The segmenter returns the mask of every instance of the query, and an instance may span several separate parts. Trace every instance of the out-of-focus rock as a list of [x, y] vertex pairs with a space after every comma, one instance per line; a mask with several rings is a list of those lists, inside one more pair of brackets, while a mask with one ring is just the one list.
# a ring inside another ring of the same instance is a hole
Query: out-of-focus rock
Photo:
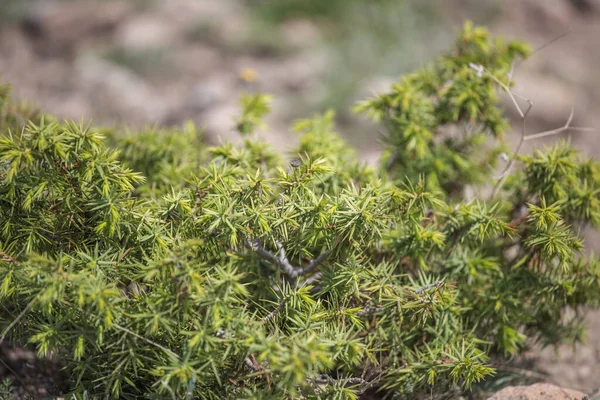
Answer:
[[153, 12], [165, 19], [172, 21], [173, 23], [183, 27], [192, 24], [206, 22], [210, 22], [219, 24], [226, 21], [233, 15], [241, 15], [245, 10], [242, 3], [237, 0], [162, 0], [155, 2], [152, 6]]
[[96, 57], [88, 56], [79, 58], [75, 67], [81, 85], [87, 93], [93, 94], [93, 102], [97, 104], [105, 104], [106, 117], [115, 120], [126, 120], [130, 123], [134, 124], [159, 122], [166, 112], [166, 106], [163, 102], [160, 94], [142, 79], [130, 71]]
[[293, 19], [295, 20], [290, 20], [282, 24], [280, 28], [284, 36], [285, 42], [291, 46], [300, 47], [306, 47], [314, 44], [320, 40], [320, 32], [316, 25], [310, 21], [305, 19]]
[[329, 59], [327, 54], [323, 52], [312, 52], [308, 54], [301, 53], [297, 55], [288, 57], [284, 59], [258, 59], [249, 57], [239, 58], [236, 64], [239, 72], [246, 68], [251, 68], [255, 70], [257, 74], [257, 89], [269, 91], [272, 86], [273, 82], [277, 82], [283, 89], [291, 91], [312, 91], [318, 84], [327, 69]]
[[398, 81], [399, 77], [384, 76], [381, 76], [370, 79], [363, 82], [357, 91], [356, 95], [354, 96], [356, 101], [367, 99], [375, 96], [384, 94], [390, 92], [392, 85]]
[[226, 47], [230, 48], [234, 48], [246, 42], [251, 35], [251, 27], [248, 18], [243, 14], [234, 14], [225, 19], [220, 21], [216, 27], [217, 34], [221, 43]]
[[194, 42], [194, 46], [182, 47], [173, 52], [172, 62], [176, 67], [178, 71], [186, 77], [193, 79], [204, 79], [216, 71], [222, 73], [222, 66], [225, 62], [225, 57], [216, 49], [204, 44]]
[[1, 340], [0, 345], [0, 371], [2, 377], [10, 378], [13, 382], [13, 392], [11, 398], [18, 399], [33, 398], [37, 399], [48, 398], [57, 398], [54, 395], [65, 392], [69, 387], [68, 374], [64, 369], [59, 357], [42, 358], [37, 356], [34, 351], [18, 346], [10, 345], [8, 340]]
[[577, 19], [577, 11], [565, 0], [504, 0], [502, 9], [505, 15], [513, 20], [515, 25], [521, 25], [537, 32], [555, 32], [559, 30], [565, 31], [573, 26]]
[[581, 13], [589, 16], [590, 13], [595, 13], [600, 12], [600, 0], [569, 0], [572, 5]]
[[497, 393], [487, 400], [580, 400], [584, 398], [586, 394], [575, 390], [562, 388], [548, 383], [540, 383], [527, 386], [515, 386], [507, 387]]
[[31, 11], [24, 16], [22, 23], [23, 30], [38, 42], [38, 51], [48, 54], [54, 54], [58, 52], [72, 51], [76, 47], [82, 45], [86, 37], [97, 36], [109, 32], [135, 10], [132, 4], [123, 2], [105, 2], [97, 1], [73, 2], [67, 7], [62, 3], [49, 0], [40, 3], [35, 7], [31, 7]]
[[141, 51], [150, 49], [163, 48], [176, 42], [181, 32], [177, 25], [168, 20], [157, 15], [149, 14], [141, 14], [128, 20], [120, 26], [116, 33], [116, 42], [123, 48], [127, 50]]
[[198, 83], [192, 88], [189, 100], [195, 111], [202, 112], [216, 106], [227, 99], [235, 98], [236, 93], [234, 87], [223, 79], [218, 80], [216, 79], [211, 79], [211, 80]]
[[[531, 350], [532, 354], [536, 356], [539, 367], [543, 372], [549, 374], [558, 385], [565, 386], [574, 386], [591, 393], [599, 388], [598, 377], [598, 370], [597, 366], [600, 365], [600, 335], [596, 334], [600, 331], [600, 311], [597, 310], [588, 312], [587, 321], [589, 332], [589, 336], [585, 343], [578, 344], [576, 347], [568, 345], [562, 345], [558, 348], [558, 352], [553, 348], [549, 347], [543, 350], [535, 348]], [[597, 238], [597, 233], [585, 232], [586, 243], [598, 243], [593, 239]]]
[[235, 130], [234, 118], [239, 115], [239, 108], [235, 99], [228, 99], [229, 101], [216, 107], [211, 108], [210, 112], [202, 114], [202, 124], [208, 137], [212, 139], [214, 143], [219, 143], [222, 141], [234, 141], [238, 140], [240, 135]]

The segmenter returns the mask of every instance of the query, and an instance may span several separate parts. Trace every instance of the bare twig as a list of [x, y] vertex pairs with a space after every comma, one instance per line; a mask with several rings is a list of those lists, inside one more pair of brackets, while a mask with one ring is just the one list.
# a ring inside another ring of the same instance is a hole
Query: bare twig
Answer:
[[570, 125], [572, 121], [574, 114], [574, 109], [572, 109], [569, 117], [567, 121], [564, 126], [556, 129], [542, 132], [530, 135], [524, 137], [524, 141], [532, 140], [561, 133], [568, 130], [577, 131], [596, 131], [592, 128], [580, 127], [573, 127]]
[[197, 191], [196, 196], [196, 197], [192, 211], [192, 217], [195, 222], [198, 218], [196, 214], [199, 206], [203, 198], [206, 194], [206, 192], [200, 193], [202, 192]]
[[498, 192], [501, 186], [513, 165], [516, 158], [524, 142], [527, 141], [558, 134], [568, 130], [581, 131], [596, 131], [592, 128], [582, 127], [573, 127], [570, 125], [574, 116], [574, 109], [572, 109], [568, 119], [565, 124], [565, 125], [559, 128], [530, 135], [526, 135], [526, 126], [527, 116], [533, 105], [531, 101], [528, 101], [529, 105], [523, 116], [523, 122], [520, 140], [516, 148], [513, 156], [509, 161], [499, 177], [497, 182], [494, 187], [491, 198], [493, 199]]
[[492, 80], [504, 89], [511, 99], [513, 103], [521, 118], [525, 119], [526, 115], [525, 113], [519, 105], [516, 99], [520, 99], [525, 101], [529, 104], [529, 108], [531, 108], [532, 104], [531, 100], [523, 96], [517, 94], [513, 92], [510, 88], [482, 66], [469, 63], [469, 66], [479, 74], [484, 71]]
[[[572, 33], [574, 30], [573, 28], [569, 28], [569, 29], [556, 37], [545, 43], [541, 46], [535, 49], [531, 52], [530, 57], [548, 47], [556, 42]], [[522, 62], [526, 61], [528, 59], [521, 59], [523, 60], [519, 60]]]
[[513, 78], [516, 67], [525, 61], [529, 59], [534, 55], [549, 46], [556, 42], [572, 33], [574, 30], [573, 28], [569, 28], [568, 30], [547, 42], [541, 46], [535, 49], [529, 54], [528, 58], [524, 58], [517, 60], [513, 61], [508, 77], [509, 79], [508, 84], [509, 88], [512, 83]]
[[303, 282], [302, 282], [301, 286], [306, 286], [311, 285], [317, 282], [322, 278], [322, 274], [319, 272], [317, 272], [309, 277]]
[[[533, 102], [527, 98], [528, 107], [523, 114], [522, 110], [517, 105], [517, 109], [518, 109], [522, 116], [522, 123], [521, 136], [518, 144], [515, 150], [513, 155], [508, 162], [505, 168], [502, 172], [499, 178], [494, 187], [491, 196], [491, 200], [495, 197], [499, 190], [506, 177], [512, 168], [517, 155], [518, 155], [526, 137], [527, 117], [533, 106]], [[508, 87], [504, 86], [508, 93], [512, 93]], [[514, 101], [514, 97], [510, 96]]]
[[304, 275], [309, 273], [316, 269], [327, 257], [331, 252], [331, 250], [326, 250], [328, 251], [323, 252], [306, 267], [302, 268], [299, 269], [298, 274], [299, 275]]
[[247, 242], [247, 246], [253, 250], [264, 259], [276, 265], [291, 279], [295, 279], [301, 276], [309, 273], [315, 270], [327, 257], [331, 253], [331, 249], [322, 253], [307, 266], [305, 267], [297, 267], [291, 264], [288, 258], [287, 258], [285, 250], [282, 244], [278, 243], [279, 256], [274, 255], [263, 247], [257, 242], [253, 242], [249, 240]]
[[31, 308], [38, 300], [40, 298], [36, 297], [35, 298], [31, 300], [28, 304], [14, 320], [5, 328], [0, 337], [0, 343], [5, 338], [8, 333], [18, 322]]
[[509, 88], [512, 83], [512, 81], [514, 74], [516, 63], [514, 60], [511, 65], [511, 68], [508, 74], [508, 78], [509, 78], [507, 85]]
[[424, 286], [414, 291], [415, 294], [419, 294], [431, 288], [440, 286], [445, 282], [443, 281], [438, 281]]
[[264, 323], [275, 317], [280, 311], [283, 307], [286, 299], [283, 299], [274, 310], [269, 313], [260, 320], [261, 323]]
[[0, 361], [9, 372], [11, 372], [11, 378], [12, 378], [16, 380], [20, 383], [23, 390], [29, 394], [36, 395], [38, 395], [38, 393], [32, 393], [30, 386], [25, 383], [21, 378], [18, 373], [17, 373], [1, 358], [0, 357]]
[[[327, 375], [320, 375], [320, 376], [313, 379], [314, 382], [319, 384], [334, 383], [338, 381], [339, 381]], [[343, 379], [339, 379], [350, 385], [361, 385], [367, 383], [365, 380], [359, 377], [349, 377], [351, 378]]]
[[385, 308], [383, 307], [378, 307], [366, 306], [363, 310], [358, 313], [359, 316], [368, 316], [377, 313], [385, 311]]
[[[533, 102], [529, 99], [515, 93], [510, 89], [517, 62], [513, 62], [510, 70], [508, 74], [508, 84], [505, 84], [482, 66], [471, 63], [468, 65], [477, 72], [478, 76], [482, 76], [484, 72], [507, 93], [520, 116], [522, 120], [521, 136], [513, 155], [508, 162], [505, 168], [500, 175], [497, 182], [494, 187], [492, 192], [491, 199], [493, 199], [498, 192], [501, 186], [514, 164], [514, 161], [525, 141], [536, 139], [543, 137], [557, 134], [567, 130], [586, 131], [591, 131], [595, 130], [591, 128], [575, 127], [571, 127], [570, 124], [573, 118], [574, 110], [572, 110], [571, 114], [566, 124], [560, 128], [548, 131], [542, 132], [527, 136], [526, 129], [527, 117], [533, 106]], [[574, 29], [570, 29], [556, 37], [533, 51], [532, 55], [538, 52], [571, 33]], [[524, 111], [518, 103], [517, 99], [525, 100], [528, 104], [528, 108]]]

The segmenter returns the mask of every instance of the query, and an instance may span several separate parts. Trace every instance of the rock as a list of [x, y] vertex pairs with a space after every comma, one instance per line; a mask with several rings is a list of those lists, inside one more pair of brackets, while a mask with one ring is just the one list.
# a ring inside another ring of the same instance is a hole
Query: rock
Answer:
[[321, 39], [320, 31], [314, 23], [306, 19], [293, 19], [283, 23], [280, 28], [284, 36], [286, 44], [296, 47], [306, 47], [313, 45]]
[[570, 0], [570, 2], [576, 10], [580, 12], [583, 15], [589, 17], [592, 13], [591, 17], [595, 13], [600, 12], [600, 0]]
[[357, 91], [354, 97], [354, 101], [357, 102], [361, 100], [368, 99], [378, 95], [389, 93], [393, 84], [397, 82], [400, 79], [398, 77], [386, 76], [382, 75], [370, 78], [363, 81]]
[[152, 6], [153, 12], [179, 26], [184, 27], [194, 24], [208, 22], [221, 25], [220, 24], [224, 23], [233, 16], [242, 14], [246, 9], [240, 1], [234, 0], [169, 0], [155, 2]]
[[72, 51], [74, 47], [81, 45], [84, 38], [92, 36], [97, 37], [99, 34], [109, 32], [131, 13], [135, 9], [130, 3], [112, 2], [108, 3], [99, 1], [75, 2], [70, 2], [66, 4], [61, 2], [48, 1], [39, 3], [38, 7], [31, 7], [31, 11], [23, 17], [22, 28], [25, 33], [38, 42], [38, 51], [48, 54], [54, 54], [58, 52]]
[[252, 36], [250, 24], [247, 17], [243, 14], [237, 14], [226, 17], [226, 19], [220, 20], [216, 28], [216, 32], [219, 42], [224, 46], [231, 49], [238, 48], [245, 46], [249, 43], [248, 38]]
[[102, 105], [102, 116], [114, 120], [123, 120], [125, 115], [129, 124], [150, 124], [159, 122], [164, 118], [167, 108], [159, 91], [138, 76], [127, 69], [90, 55], [78, 59], [75, 65], [75, 70], [81, 90], [88, 94], [93, 103], [97, 105], [95, 112], [99, 113], [100, 105]]
[[580, 400], [586, 397], [587, 395], [578, 391], [570, 389], [566, 389], [547, 383], [540, 383], [527, 386], [511, 386], [503, 389], [488, 399], [489, 400]]
[[231, 84], [225, 80], [212, 79], [202, 82], [200, 82], [193, 86], [190, 96], [189, 102], [197, 112], [203, 112], [221, 103], [229, 98], [235, 98], [237, 94], [234, 90], [235, 90]]
[[577, 12], [566, 0], [546, 0], [542, 1], [536, 0], [506, 0], [505, 5], [502, 9], [506, 15], [524, 21], [528, 28], [537, 32], [554, 32], [558, 30], [564, 31], [576, 24], [577, 18]]
[[9, 344], [8, 340], [2, 340], [0, 343], [0, 365], [4, 366], [0, 370], [0, 380], [7, 378], [12, 380], [14, 385], [13, 390], [13, 398], [17, 399], [32, 398], [48, 398], [49, 394], [57, 395], [68, 390], [69, 386], [68, 378], [69, 374], [64, 369], [64, 364], [58, 355], [46, 358], [40, 357], [31, 349], [27, 349], [19, 346]]
[[[530, 356], [537, 356], [537, 364], [540, 371], [552, 377], [552, 381], [561, 386], [568, 387], [577, 387], [586, 392], [595, 392], [598, 388], [598, 365], [600, 365], [600, 335], [596, 332], [600, 332], [600, 310], [587, 312], [586, 323], [589, 334], [587, 340], [575, 347], [571, 345], [561, 345], [556, 349], [549, 347], [543, 349], [534, 347], [530, 351]], [[599, 243], [597, 233], [589, 230], [585, 232], [586, 241], [595, 244]], [[588, 142], [587, 147], [592, 147]]]
[[208, 137], [212, 139], [213, 143], [218, 143], [228, 141], [234, 142], [239, 140], [240, 135], [235, 130], [234, 118], [239, 117], [239, 107], [235, 98], [225, 103], [219, 105], [215, 107], [211, 107], [210, 112], [203, 113], [201, 116], [201, 123]]
[[158, 15], [143, 14], [128, 20], [120, 26], [115, 35], [117, 43], [124, 49], [129, 50], [140, 51], [167, 47], [177, 41], [181, 32], [179, 30], [176, 24]]

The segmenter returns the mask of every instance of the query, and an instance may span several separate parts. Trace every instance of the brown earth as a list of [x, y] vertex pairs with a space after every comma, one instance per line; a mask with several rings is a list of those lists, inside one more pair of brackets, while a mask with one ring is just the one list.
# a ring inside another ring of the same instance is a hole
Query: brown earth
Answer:
[[569, 389], [561, 388], [557, 386], [545, 383], [541, 383], [528, 386], [516, 386], [508, 387], [500, 391], [487, 400], [581, 400], [587, 395], [584, 393]]

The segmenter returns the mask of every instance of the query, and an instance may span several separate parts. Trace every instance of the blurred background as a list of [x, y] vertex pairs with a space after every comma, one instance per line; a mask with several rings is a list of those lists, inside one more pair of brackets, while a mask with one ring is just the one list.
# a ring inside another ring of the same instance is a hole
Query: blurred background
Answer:
[[[339, 128], [367, 162], [375, 162], [379, 151], [377, 128], [348, 111], [355, 101], [386, 90], [400, 75], [422, 65], [451, 46], [455, 33], [466, 19], [488, 26], [493, 33], [527, 41], [539, 51], [515, 69], [516, 92], [533, 100], [534, 107], [528, 121], [532, 133], [561, 127], [575, 106], [574, 126], [600, 127], [600, 0], [158, 0], [0, 0], [0, 82], [12, 84], [14, 96], [58, 117], [133, 128], [148, 124], [177, 125], [191, 119], [204, 129], [209, 142], [235, 138], [232, 121], [238, 111], [237, 101], [242, 90], [250, 89], [275, 94], [274, 107], [262, 136], [285, 152], [295, 140], [288, 128], [293, 120], [332, 108], [337, 111]], [[562, 349], [557, 356], [552, 349], [530, 353], [541, 368], [550, 374], [550, 381], [592, 393], [600, 384], [600, 313], [590, 316], [590, 343], [575, 349]], [[590, 157], [600, 151], [600, 133], [573, 133], [572, 143]], [[529, 144], [536, 147], [556, 141], [557, 136]], [[516, 122], [517, 115], [504, 98], [507, 113]]]

